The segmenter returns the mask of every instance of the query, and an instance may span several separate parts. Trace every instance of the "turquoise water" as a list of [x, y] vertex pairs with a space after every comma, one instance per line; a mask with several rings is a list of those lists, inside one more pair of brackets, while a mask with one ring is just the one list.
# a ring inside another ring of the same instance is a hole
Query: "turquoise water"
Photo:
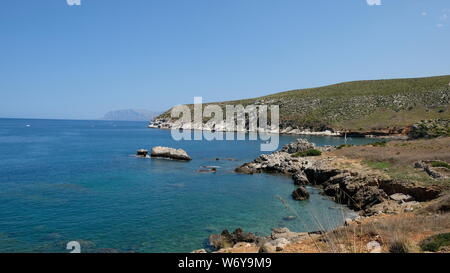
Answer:
[[[143, 122], [82, 121], [6, 119], [0, 119], [0, 252], [65, 252], [66, 243], [75, 240], [81, 242], [82, 251], [91, 252], [107, 249], [123, 252], [186, 252], [203, 247], [209, 234], [240, 227], [246, 230], [268, 235], [271, 228], [285, 226], [296, 231], [316, 230], [324, 227], [328, 228], [342, 223], [344, 215], [351, 212], [319, 194], [318, 190], [310, 188], [312, 195], [309, 201], [298, 202], [291, 200], [290, 195], [294, 187], [290, 178], [282, 176], [264, 174], [256, 175], [240, 175], [233, 172], [234, 168], [260, 155], [258, 141], [173, 141], [169, 131], [148, 129]], [[158, 159], [145, 159], [133, 157], [134, 152], [140, 148], [150, 148], [157, 145], [184, 148], [194, 159], [190, 162], [180, 162]], [[343, 139], [330, 137], [307, 137], [318, 145], [335, 145], [343, 143]], [[196, 171], [205, 165], [220, 166], [217, 173], [200, 173]], [[296, 139], [291, 136], [281, 136], [280, 142], [284, 144]], [[358, 144], [370, 141], [365, 139], [350, 139], [349, 143]], [[299, 215], [295, 221], [286, 221], [282, 218], [292, 215]], [[225, 158], [234, 158], [239, 161], [215, 161], [216, 157]]]

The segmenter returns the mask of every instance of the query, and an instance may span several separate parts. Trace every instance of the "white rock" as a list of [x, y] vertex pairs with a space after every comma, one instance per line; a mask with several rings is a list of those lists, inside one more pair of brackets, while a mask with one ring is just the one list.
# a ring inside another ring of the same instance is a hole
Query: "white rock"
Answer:
[[414, 198], [412, 196], [405, 194], [400, 193], [396, 193], [391, 195], [390, 194], [390, 198], [395, 201], [400, 202], [408, 202], [413, 200]]
[[179, 160], [191, 160], [191, 157], [184, 150], [158, 146], [152, 148], [151, 156], [154, 157], [158, 157], [174, 159]]
[[274, 240], [270, 243], [275, 247], [276, 251], [281, 251], [291, 242], [285, 238], [281, 238]]
[[381, 246], [379, 242], [375, 241], [372, 241], [368, 243], [366, 247], [367, 247], [367, 250], [371, 253], [381, 253]]

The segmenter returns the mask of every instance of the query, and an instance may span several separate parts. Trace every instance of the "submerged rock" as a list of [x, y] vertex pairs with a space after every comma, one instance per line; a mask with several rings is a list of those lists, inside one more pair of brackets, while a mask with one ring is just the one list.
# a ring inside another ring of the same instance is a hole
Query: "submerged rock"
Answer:
[[200, 169], [196, 172], [203, 173], [215, 173], [217, 172], [217, 168], [219, 167], [210, 167], [204, 166], [205, 169]]
[[309, 199], [309, 195], [310, 196], [308, 192], [305, 187], [300, 186], [302, 187], [300, 187], [293, 191], [292, 196], [295, 200], [299, 200], [300, 201]]
[[289, 228], [283, 227], [285, 228], [276, 228], [272, 229], [271, 238], [272, 240], [276, 240], [282, 238], [286, 239], [291, 242], [296, 242], [305, 238], [310, 235], [306, 232], [293, 232], [288, 229]]
[[154, 157], [158, 157], [171, 159], [187, 161], [192, 160], [192, 158], [182, 149], [177, 149], [166, 147], [157, 146], [152, 148], [151, 156]]
[[263, 247], [262, 245], [259, 251], [261, 253], [275, 253], [276, 251], [276, 247], [272, 244], [270, 242], [266, 242], [268, 243], [263, 244]]
[[288, 216], [281, 218], [285, 221], [292, 221], [296, 219], [296, 216], [294, 216], [290, 215], [292, 216]]

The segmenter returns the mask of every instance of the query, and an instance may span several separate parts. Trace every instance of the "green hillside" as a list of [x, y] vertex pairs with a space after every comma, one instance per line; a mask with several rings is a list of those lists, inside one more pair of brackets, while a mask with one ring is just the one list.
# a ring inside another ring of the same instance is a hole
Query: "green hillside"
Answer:
[[[374, 131], [388, 128], [408, 126], [422, 120], [438, 118], [449, 119], [450, 115], [449, 103], [450, 99], [450, 75], [424, 78], [359, 81], [342, 83], [316, 88], [293, 90], [257, 98], [235, 101], [231, 101], [216, 103], [221, 105], [230, 104], [276, 104], [280, 105], [280, 119], [282, 129], [287, 127], [308, 128], [316, 130], [322, 130], [326, 128], [331, 128], [337, 130], [366, 131]], [[159, 116], [167, 118], [169, 111]]]

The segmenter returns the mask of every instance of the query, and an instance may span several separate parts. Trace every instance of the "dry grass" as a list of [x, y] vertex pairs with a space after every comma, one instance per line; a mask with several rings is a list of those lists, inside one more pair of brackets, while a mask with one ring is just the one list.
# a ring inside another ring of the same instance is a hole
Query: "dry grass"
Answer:
[[[450, 218], [449, 207], [450, 194], [446, 195], [436, 200], [421, 204], [424, 208], [412, 213], [406, 213], [395, 215], [381, 215], [364, 218], [359, 223], [355, 222], [349, 226], [341, 227], [320, 236], [288, 246], [284, 251], [296, 253], [360, 253], [369, 252], [366, 245], [373, 240], [381, 245], [381, 252], [402, 253], [421, 252], [420, 243], [426, 238], [433, 235], [450, 231]], [[433, 179], [423, 171], [413, 167], [414, 163], [420, 160], [438, 160], [450, 163], [450, 137], [427, 140], [401, 141], [392, 141], [384, 145], [371, 146], [373, 145], [345, 147], [324, 155], [334, 157], [333, 164], [339, 167], [369, 174], [386, 175], [392, 178], [427, 185], [438, 185], [446, 189], [450, 189], [450, 180], [437, 180]]]
[[368, 169], [377, 171], [381, 174], [383, 173], [394, 179], [402, 181], [410, 181], [425, 185], [434, 185], [443, 187], [446, 189], [450, 189], [450, 179], [444, 180], [437, 180], [433, 179], [422, 170], [414, 168], [414, 163], [420, 160], [437, 160], [445, 162], [450, 162], [450, 137], [444, 138], [430, 139], [407, 141], [392, 141], [388, 142], [384, 145], [375, 146], [371, 145], [344, 147], [331, 152], [329, 155], [345, 158], [349, 161], [353, 160], [353, 166], [360, 168], [356, 162]]
[[450, 137], [445, 138], [429, 139], [406, 141], [390, 141], [384, 146], [377, 146], [375, 147], [371, 145], [357, 146], [347, 147], [334, 151], [333, 154], [339, 156], [344, 156], [348, 158], [356, 158], [370, 161], [381, 162], [388, 162], [401, 165], [410, 165], [419, 160], [438, 160], [450, 162]]
[[421, 252], [420, 247], [420, 242], [426, 238], [433, 235], [450, 231], [450, 214], [425, 215], [405, 214], [388, 216], [372, 217], [365, 220], [360, 224], [353, 224], [349, 226], [340, 228], [316, 238], [288, 246], [284, 252], [305, 253], [363, 253], [368, 252], [367, 244], [372, 241], [377, 241], [381, 246], [382, 252], [402, 253]]
[[381, 129], [398, 127], [411, 125], [411, 121], [415, 120], [417, 121], [424, 120], [442, 118], [446, 118], [450, 112], [450, 107], [446, 106], [438, 109], [442, 111], [430, 111], [427, 108], [419, 106], [414, 109], [414, 111], [396, 111], [386, 108], [381, 108], [359, 119], [355, 119], [334, 124], [338, 128], [345, 128], [349, 130], [357, 131], [372, 130], [376, 131]]

